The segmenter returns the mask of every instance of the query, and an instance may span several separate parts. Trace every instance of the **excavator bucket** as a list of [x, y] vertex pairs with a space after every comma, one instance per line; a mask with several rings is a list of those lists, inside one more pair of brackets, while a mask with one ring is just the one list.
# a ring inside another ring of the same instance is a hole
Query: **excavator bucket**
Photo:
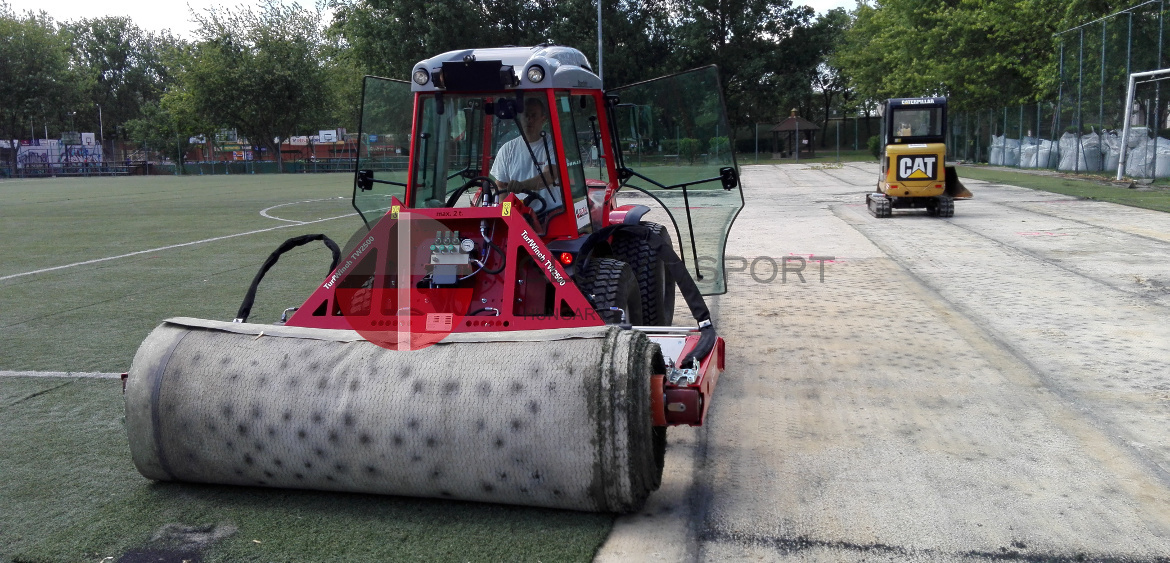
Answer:
[[945, 185], [944, 194], [956, 199], [970, 199], [974, 196], [962, 183], [958, 177], [954, 166], [945, 166]]

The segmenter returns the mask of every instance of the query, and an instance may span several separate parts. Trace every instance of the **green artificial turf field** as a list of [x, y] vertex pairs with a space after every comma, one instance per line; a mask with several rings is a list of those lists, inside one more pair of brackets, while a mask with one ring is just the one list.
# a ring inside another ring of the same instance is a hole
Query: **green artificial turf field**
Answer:
[[[612, 527], [613, 516], [504, 506], [382, 496], [151, 482], [140, 476], [131, 463], [123, 423], [120, 383], [117, 379], [22, 377], [0, 378], [0, 561], [169, 561], [430, 561], [589, 561]], [[160, 320], [176, 315], [232, 320], [248, 285], [264, 258], [284, 240], [299, 234], [324, 233], [343, 245], [361, 224], [349, 204], [351, 175], [289, 175], [40, 179], [0, 181], [0, 370], [125, 372], [139, 344]], [[250, 321], [275, 322], [286, 307], [299, 305], [326, 275], [331, 255], [319, 242], [286, 253], [262, 284]]]
[[1162, 187], [1149, 187], [1142, 189], [1132, 189], [1111, 184], [1103, 177], [1074, 177], [1049, 173], [1018, 172], [999, 168], [987, 168], [979, 166], [960, 166], [956, 168], [960, 179], [968, 178], [1023, 187], [1089, 199], [1166, 212], [1170, 212], [1170, 191]]

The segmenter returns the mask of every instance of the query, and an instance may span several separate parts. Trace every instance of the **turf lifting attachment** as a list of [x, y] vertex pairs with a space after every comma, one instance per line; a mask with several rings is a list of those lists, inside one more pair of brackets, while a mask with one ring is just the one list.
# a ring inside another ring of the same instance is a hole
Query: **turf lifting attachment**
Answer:
[[455, 333], [439, 344], [409, 353], [380, 348], [355, 332], [177, 318], [161, 323], [141, 345], [130, 368], [125, 395], [126, 423], [133, 460], [142, 475], [158, 480], [329, 490], [483, 501], [590, 511], [627, 512], [638, 510], [660, 482], [662, 466], [653, 456], [649, 374], [665, 372], [661, 352], [644, 333], [611, 327], [495, 333]]

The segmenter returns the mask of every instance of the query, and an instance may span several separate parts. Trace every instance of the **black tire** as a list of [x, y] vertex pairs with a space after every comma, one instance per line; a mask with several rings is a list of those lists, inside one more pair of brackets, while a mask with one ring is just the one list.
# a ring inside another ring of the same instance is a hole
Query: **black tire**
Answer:
[[[648, 240], [643, 236], [636, 234], [624, 234], [619, 232], [610, 245], [616, 258], [630, 264], [637, 279], [642, 305], [642, 319], [648, 326], [670, 326], [673, 320], [676, 293], [675, 282], [658, 251], [652, 248]], [[664, 226], [656, 223], [642, 221], [639, 225], [648, 228], [654, 236], [662, 237], [668, 245], [673, 246]]]
[[620, 312], [609, 310], [616, 306], [626, 312], [628, 323], [632, 325], [642, 325], [642, 305], [637, 280], [629, 264], [610, 258], [592, 258], [577, 278], [578, 289], [591, 300], [597, 311], [606, 324], [620, 324], [622, 320]]

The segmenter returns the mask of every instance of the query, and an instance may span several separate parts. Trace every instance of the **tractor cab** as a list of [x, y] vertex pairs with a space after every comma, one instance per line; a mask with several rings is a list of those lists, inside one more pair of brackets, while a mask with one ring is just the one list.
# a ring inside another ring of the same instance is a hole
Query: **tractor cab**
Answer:
[[711, 66], [606, 92], [581, 51], [563, 46], [534, 46], [453, 51], [416, 63], [409, 82], [375, 77], [365, 78], [359, 152], [353, 204], [369, 226], [388, 213], [394, 200], [416, 209], [501, 206], [510, 195], [543, 240], [575, 252], [581, 241], [615, 223], [637, 222], [649, 206], [618, 204], [618, 189], [627, 188], [632, 200], [659, 206], [670, 217], [683, 259], [704, 294], [723, 293], [723, 253], [727, 232], [743, 202], [716, 68]]

